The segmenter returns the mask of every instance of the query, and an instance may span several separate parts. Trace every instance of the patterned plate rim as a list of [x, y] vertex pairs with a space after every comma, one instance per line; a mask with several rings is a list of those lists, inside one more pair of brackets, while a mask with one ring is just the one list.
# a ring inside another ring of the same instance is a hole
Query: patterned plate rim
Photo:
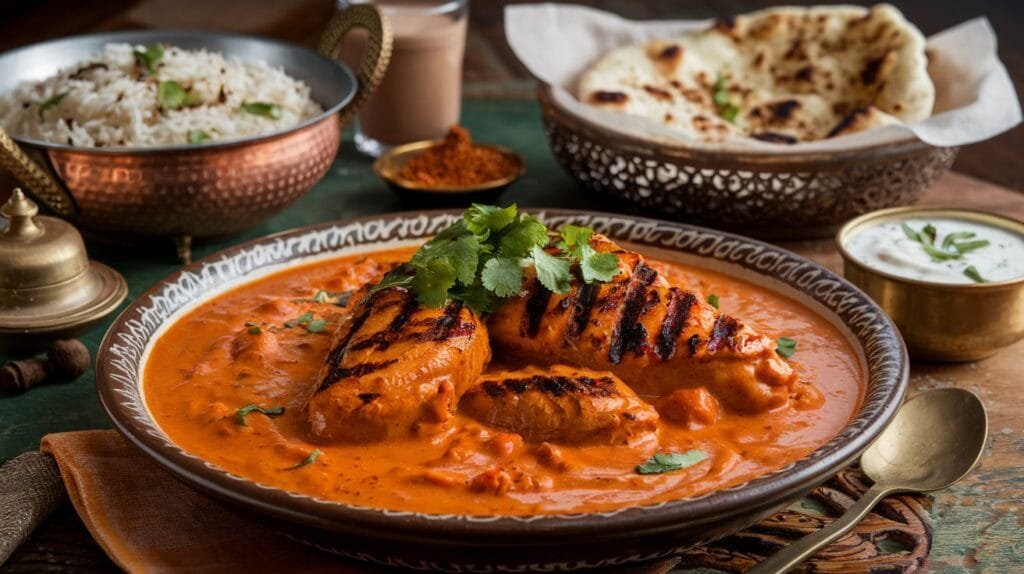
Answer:
[[331, 530], [373, 529], [391, 537], [413, 534], [447, 537], [458, 534], [487, 539], [515, 533], [529, 535], [589, 535], [617, 533], [629, 537], [650, 529], [718, 522], [810, 489], [853, 461], [892, 419], [906, 392], [909, 368], [906, 350], [898, 331], [881, 309], [860, 290], [823, 266], [779, 247], [726, 232], [691, 225], [610, 213], [556, 209], [527, 209], [549, 224], [586, 224], [615, 239], [723, 261], [772, 278], [818, 302], [835, 315], [855, 337], [868, 364], [868, 383], [861, 407], [838, 435], [803, 459], [739, 485], [694, 497], [604, 512], [530, 516], [483, 516], [393, 511], [327, 501], [261, 484], [225, 471], [174, 445], [152, 419], [142, 397], [139, 368], [145, 349], [162, 324], [181, 307], [206, 298], [209, 289], [226, 283], [241, 284], [251, 272], [326, 253], [393, 240], [416, 239], [432, 235], [456, 219], [456, 211], [403, 212], [346, 219], [284, 231], [226, 248], [171, 274], [140, 295], [118, 316], [102, 340], [96, 362], [96, 382], [100, 400], [117, 430], [182, 481], [232, 502], [290, 521]]

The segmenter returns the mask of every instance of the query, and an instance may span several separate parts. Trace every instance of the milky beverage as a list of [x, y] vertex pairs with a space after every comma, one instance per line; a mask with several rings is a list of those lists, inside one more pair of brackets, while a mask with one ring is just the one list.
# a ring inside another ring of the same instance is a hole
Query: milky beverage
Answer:
[[[396, 145], [412, 141], [442, 137], [451, 125], [458, 123], [461, 104], [462, 65], [465, 43], [467, 20], [464, 9], [448, 14], [417, 13], [416, 3], [376, 2], [377, 6], [391, 19], [393, 34], [393, 51], [389, 66], [382, 82], [358, 114], [360, 131], [366, 136], [387, 145]], [[355, 70], [365, 47], [366, 34], [356, 29], [346, 41], [341, 52], [342, 59]]]

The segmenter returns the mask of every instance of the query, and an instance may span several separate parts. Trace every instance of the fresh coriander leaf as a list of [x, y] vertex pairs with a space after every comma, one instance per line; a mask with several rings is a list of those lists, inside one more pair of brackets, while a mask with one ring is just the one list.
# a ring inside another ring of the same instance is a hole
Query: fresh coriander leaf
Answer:
[[38, 112], [40, 119], [43, 119], [43, 115], [45, 111], [58, 105], [72, 90], [69, 89], [59, 93], [51, 97], [44, 101], [38, 103]]
[[728, 122], [734, 122], [740, 110], [739, 107], [731, 102], [725, 82], [725, 76], [720, 73], [717, 77], [714, 87], [713, 95], [713, 99], [718, 109], [718, 115]]
[[961, 254], [978, 249], [986, 247], [990, 245], [990, 241], [982, 239], [979, 240], [955, 243], [953, 245], [957, 252]]
[[929, 245], [934, 245], [937, 238], [937, 231], [935, 227], [931, 224], [927, 224], [923, 227], [922, 232], [923, 236]]
[[658, 453], [653, 456], [644, 463], [636, 467], [635, 470], [638, 474], [659, 474], [679, 470], [690, 467], [707, 459], [709, 456], [705, 451], [694, 449], [683, 453]]
[[776, 342], [776, 350], [777, 354], [787, 359], [793, 356], [797, 350], [797, 340], [787, 337], [780, 337]]
[[988, 281], [982, 277], [974, 265], [969, 266], [963, 270], [963, 274], [972, 280], [977, 283], [985, 283]]
[[331, 296], [327, 291], [323, 290], [318, 290], [311, 299], [312, 302], [321, 303], [326, 303], [330, 300]]
[[386, 274], [379, 283], [370, 289], [367, 294], [367, 297], [381, 291], [394, 287], [407, 287], [411, 286], [413, 279], [413, 275], [408, 265], [402, 265]]
[[[581, 261], [580, 267], [584, 281], [588, 283], [599, 282], [606, 282], [610, 281], [620, 272], [618, 258], [614, 253], [598, 253], [594, 252]], [[588, 244], [586, 250], [592, 251]]]
[[309, 322], [305, 325], [306, 330], [311, 333], [318, 333], [323, 331], [326, 327], [328, 323], [325, 319], [317, 319]]
[[492, 313], [498, 310], [504, 299], [498, 296], [493, 292], [484, 287], [479, 281], [470, 286], [459, 286], [454, 289], [449, 291], [449, 297], [454, 300], [459, 300], [476, 312], [482, 314]]
[[273, 119], [280, 119], [282, 114], [280, 106], [274, 103], [260, 102], [243, 102], [240, 107], [241, 110], [249, 114], [256, 115]]
[[734, 123], [740, 111], [740, 107], [733, 104], [728, 104], [720, 110], [719, 115], [726, 121], [730, 123]]
[[714, 103], [720, 107], [727, 106], [730, 102], [727, 89], [725, 85], [725, 76], [720, 72], [717, 76], [713, 89], [714, 89], [713, 97]]
[[286, 328], [293, 328], [298, 325], [302, 325], [304, 326], [308, 324], [312, 321], [314, 317], [312, 312], [307, 312], [294, 319], [285, 322], [283, 325]]
[[187, 134], [188, 143], [194, 145], [202, 144], [212, 138], [207, 132], [199, 129], [190, 129]]
[[202, 97], [190, 90], [186, 91], [177, 81], [162, 81], [158, 84], [157, 93], [159, 106], [165, 110], [171, 110], [178, 109], [182, 107], [192, 107], [202, 103]]
[[571, 225], [566, 225], [559, 229], [566, 246], [567, 250], [574, 253], [579, 256], [581, 254], [573, 249], [582, 246], [588, 246], [591, 238], [593, 234], [593, 230], [587, 227]]
[[236, 412], [236, 423], [241, 426], [248, 426], [245, 417], [252, 412], [257, 412], [269, 417], [274, 418], [283, 415], [286, 407], [280, 406], [269, 408], [264, 408], [254, 404], [250, 404], [240, 408]]
[[918, 232], [912, 229], [909, 225], [905, 223], [901, 223], [901, 228], [908, 239], [917, 242], [922, 242], [921, 238], [919, 237]]
[[488, 232], [496, 232], [500, 231], [513, 222], [517, 214], [517, 207], [515, 203], [504, 208], [473, 203], [465, 212], [463, 216], [467, 227], [473, 234], [484, 234]]
[[522, 291], [523, 273], [518, 259], [499, 257], [487, 260], [481, 273], [481, 280], [484, 287], [499, 297], [510, 297], [518, 294]]
[[417, 269], [411, 284], [417, 295], [418, 300], [427, 307], [436, 308], [442, 307], [448, 298], [447, 294], [449, 289], [455, 285], [457, 275], [455, 269], [446, 261], [442, 259], [433, 259]]
[[961, 253], [953, 253], [947, 252], [927, 243], [921, 243], [923, 250], [931, 257], [933, 261], [943, 261], [961, 259]]
[[283, 470], [294, 470], [306, 466], [315, 462], [320, 455], [324, 453], [319, 449], [314, 449], [307, 458], [300, 462], [292, 466], [287, 467]]
[[256, 323], [252, 322], [246, 322], [245, 325], [249, 334], [252, 335], [256, 335], [261, 334], [262, 331], [260, 326]]
[[533, 257], [537, 278], [544, 287], [553, 292], [559, 294], [567, 293], [571, 288], [570, 262], [551, 255], [538, 246], [534, 246], [531, 252]]
[[719, 302], [720, 304], [719, 297], [713, 293], [707, 296], [707, 303], [717, 309], [719, 309]]
[[155, 73], [157, 69], [158, 63], [162, 58], [164, 54], [164, 46], [160, 42], [146, 46], [145, 50], [135, 50], [134, 55], [139, 64], [142, 66], [151, 74]]
[[518, 258], [527, 256], [534, 246], [545, 246], [548, 241], [548, 231], [545, 225], [533, 216], [527, 215], [522, 215], [519, 220], [508, 225], [502, 232], [498, 241], [498, 252], [501, 257]]
[[475, 235], [467, 233], [459, 236], [439, 236], [427, 242], [415, 253], [410, 262], [412, 266], [418, 270], [424, 267], [433, 260], [442, 260], [455, 271], [457, 280], [464, 285], [469, 285], [475, 281], [476, 271], [479, 264], [479, 255], [481, 248], [479, 241]]
[[947, 250], [951, 248], [955, 242], [961, 241], [974, 238], [976, 234], [972, 232], [954, 232], [946, 235], [942, 243], [942, 249]]

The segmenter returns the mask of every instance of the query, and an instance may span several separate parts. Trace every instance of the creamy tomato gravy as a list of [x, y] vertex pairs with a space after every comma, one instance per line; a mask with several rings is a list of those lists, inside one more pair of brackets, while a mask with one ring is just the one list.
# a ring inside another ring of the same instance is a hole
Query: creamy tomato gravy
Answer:
[[[264, 484], [328, 500], [377, 508], [434, 513], [523, 515], [598, 511], [687, 497], [741, 483], [803, 457], [835, 435], [855, 413], [863, 396], [864, 374], [853, 348], [831, 324], [799, 303], [754, 285], [712, 272], [666, 262], [652, 262], [673, 283], [702, 294], [717, 293], [723, 311], [740, 318], [770, 338], [788, 336], [799, 340], [798, 353], [790, 360], [803, 380], [812, 382], [822, 395], [818, 400], [793, 400], [789, 406], [753, 416], [723, 412], [716, 424], [692, 431], [662, 419], [658, 442], [626, 446], [543, 446], [524, 443], [518, 435], [500, 432], [459, 414], [451, 431], [439, 437], [362, 445], [319, 444], [310, 439], [303, 408], [331, 342], [331, 327], [315, 334], [300, 326], [283, 328], [284, 324], [309, 311], [335, 326], [344, 309], [308, 299], [319, 290], [334, 292], [354, 290], [379, 271], [380, 264], [408, 260], [412, 249], [398, 249], [312, 263], [277, 273], [222, 294], [177, 320], [155, 343], [144, 369], [144, 394], [154, 418], [175, 444], [223, 469]], [[710, 458], [684, 470], [654, 475], [638, 475], [633, 468], [656, 452], [682, 452], [692, 449], [706, 450]], [[248, 404], [287, 409], [276, 419], [254, 412], [245, 417], [246, 427], [237, 423], [236, 410]], [[494, 476], [504, 470], [512, 479], [511, 485], [497, 485]], [[322, 453], [310, 464], [291, 469], [316, 449]], [[490, 368], [523, 366], [503, 364], [498, 355]], [[246, 323], [262, 325], [259, 334], [252, 334]]]

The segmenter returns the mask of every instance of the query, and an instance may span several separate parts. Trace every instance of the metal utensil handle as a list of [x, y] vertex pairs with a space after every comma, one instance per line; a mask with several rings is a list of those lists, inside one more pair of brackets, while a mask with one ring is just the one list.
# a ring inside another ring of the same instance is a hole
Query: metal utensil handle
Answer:
[[892, 488], [877, 484], [872, 487], [838, 518], [826, 527], [787, 546], [753, 567], [745, 574], [780, 574], [790, 570], [815, 554], [821, 549], [851, 530], [863, 519], [882, 498], [893, 492]]
[[14, 175], [17, 180], [37, 199], [47, 207], [61, 216], [72, 218], [77, 215], [77, 207], [72, 197], [68, 191], [37, 164], [31, 160], [21, 147], [10, 137], [4, 129], [0, 127], [0, 164]]
[[332, 58], [336, 58], [345, 37], [353, 28], [365, 28], [368, 33], [364, 58], [357, 73], [358, 85], [356, 95], [340, 112], [340, 117], [343, 124], [347, 123], [366, 100], [376, 89], [383, 78], [391, 58], [393, 38], [389, 19], [375, 7], [367, 4], [356, 4], [336, 13], [328, 23], [319, 41], [318, 52]]

